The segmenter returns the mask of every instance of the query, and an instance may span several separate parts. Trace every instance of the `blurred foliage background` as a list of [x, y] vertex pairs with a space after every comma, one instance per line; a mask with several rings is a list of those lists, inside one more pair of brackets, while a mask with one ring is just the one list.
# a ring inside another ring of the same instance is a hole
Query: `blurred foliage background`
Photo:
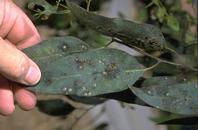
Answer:
[[[160, 57], [167, 60], [176, 61], [183, 64], [187, 63], [193, 67], [198, 68], [198, 54], [197, 31], [197, 0], [133, 0], [137, 11], [136, 16], [133, 20], [143, 23], [147, 23], [152, 24], [159, 27], [162, 31], [167, 41], [169, 47], [177, 51], [181, 55], [179, 58], [174, 54], [167, 52]], [[60, 36], [71, 35], [79, 38], [85, 41], [94, 47], [101, 47], [106, 45], [112, 39], [94, 31], [90, 29], [85, 26], [80, 25], [73, 21], [70, 14], [66, 14], [52, 15], [48, 17], [42, 15], [40, 18], [32, 16], [33, 12], [27, 9], [27, 5], [25, 4], [24, 7], [27, 13], [32, 20], [34, 24], [38, 27], [39, 31], [44, 39], [54, 36]], [[165, 64], [161, 64], [150, 72], [147, 74], [157, 76], [164, 75], [173, 75], [177, 74], [185, 79], [192, 79], [197, 80], [198, 74], [194, 72], [190, 71], [184, 71], [173, 66]], [[59, 122], [55, 130], [61, 130], [71, 128], [69, 124], [73, 124], [78, 118], [74, 116], [61, 116], [56, 120], [50, 122], [54, 124], [53, 122]], [[68, 97], [66, 101], [73, 105], [69, 106], [62, 106], [67, 110], [71, 110], [66, 112], [60, 111], [66, 115], [73, 113], [74, 108], [77, 109], [76, 115], [80, 114], [87, 111], [87, 107], [81, 104], [77, 104], [73, 103], [74, 98]], [[103, 5], [108, 3], [111, 4], [111, 0], [92, 0], [90, 8], [90, 11], [95, 11], [100, 12]], [[158, 117], [150, 119], [155, 122], [159, 122], [169, 118], [177, 117], [177, 115], [164, 112], [157, 112]], [[169, 130], [197, 130], [198, 128], [197, 126], [171, 125], [166, 127]], [[119, 92], [117, 98], [121, 98], [126, 101], [129, 96], [131, 96], [129, 91], [125, 91], [125, 92], [119, 95]], [[86, 0], [72, 0], [86, 9]], [[144, 57], [140, 59], [148, 66], [154, 63], [147, 58], [149, 57]], [[93, 130], [105, 130], [108, 124], [102, 124]], [[6, 126], [11, 119], [3, 119], [2, 120], [0, 116], [0, 122], [3, 122]], [[38, 104], [40, 107], [41, 112], [43, 107], [41, 99], [41, 101], [40, 100]], [[56, 4], [55, 0], [46, 0], [52, 4]], [[118, 16], [124, 18], [125, 18], [125, 14], [119, 13]], [[53, 129], [48, 126], [39, 129]], [[81, 125], [75, 129], [86, 127], [86, 126]], [[52, 102], [59, 103], [63, 101], [56, 100]], [[5, 127], [1, 124], [0, 129], [4, 130]], [[61, 113], [54, 111], [56, 112], [51, 112], [56, 115]], [[48, 118], [39, 117], [45, 119], [42, 121], [48, 121]], [[12, 119], [16, 122], [18, 117], [11, 117], [17, 119]], [[30, 114], [34, 114], [39, 115], [36, 111]], [[21, 111], [15, 116], [20, 116]], [[68, 125], [63, 125], [65, 121]], [[90, 120], [88, 115], [86, 119]], [[88, 124], [93, 123], [91, 120]], [[38, 118], [34, 117], [35, 121]], [[38, 126], [41, 123], [37, 122]], [[20, 126], [21, 122], [17, 125]], [[46, 113], [50, 113], [48, 110]], [[26, 1], [22, 3], [26, 3]]]

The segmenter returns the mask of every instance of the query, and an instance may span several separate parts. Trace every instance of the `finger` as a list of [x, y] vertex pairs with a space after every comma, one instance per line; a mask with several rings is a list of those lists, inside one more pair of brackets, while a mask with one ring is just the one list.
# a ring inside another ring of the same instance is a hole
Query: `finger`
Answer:
[[14, 25], [11, 29], [6, 38], [7, 39], [12, 43], [13, 43], [18, 47], [16, 48], [22, 49], [32, 46], [36, 44], [41, 41], [40, 37], [36, 29], [33, 25], [32, 23], [27, 16], [26, 17], [24, 13], [20, 13], [22, 14], [16, 18]]
[[34, 94], [31, 92], [30, 92], [22, 87], [18, 85], [17, 85], [13, 87], [13, 91], [17, 102], [20, 107], [24, 110], [30, 110], [34, 108], [36, 104], [36, 98], [35, 94]]
[[[17, 47], [21, 49], [23, 49], [36, 44], [40, 41], [40, 37], [36, 29], [32, 23], [22, 10], [15, 5], [12, 1], [8, 0], [4, 0], [0, 2], [0, 7], [2, 11], [2, 13], [0, 13], [0, 18], [4, 19], [1, 21], [0, 22], [0, 31], [1, 29], [0, 36], [3, 37], [5, 39], [7, 39], [12, 43], [16, 44]], [[5, 1], [4, 2], [4, 3], [1, 2]]]
[[14, 47], [7, 43], [1, 38], [0, 39], [0, 57], [1, 61], [0, 66], [0, 74], [1, 74], [7, 78], [17, 82], [22, 83], [27, 85], [31, 85], [35, 84], [40, 80], [41, 74], [39, 69], [37, 65], [31, 60], [23, 53]]
[[13, 112], [15, 108], [14, 106], [13, 95], [11, 88], [11, 87], [8, 82], [4, 77], [3, 79], [1, 75], [0, 77], [0, 114], [4, 115], [7, 116], [5, 115], [10, 115], [12, 112], [13, 114]]

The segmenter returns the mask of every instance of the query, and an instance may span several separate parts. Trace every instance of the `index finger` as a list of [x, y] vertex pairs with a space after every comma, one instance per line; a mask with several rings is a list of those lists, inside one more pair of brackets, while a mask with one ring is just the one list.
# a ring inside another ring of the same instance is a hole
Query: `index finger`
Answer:
[[2, 13], [0, 13], [0, 15], [3, 15], [3, 17], [1, 16], [3, 19], [1, 23], [0, 24], [0, 37], [2, 37], [7, 40], [16, 45], [18, 49], [23, 49], [36, 44], [40, 41], [40, 37], [38, 32], [35, 27], [31, 21], [20, 8], [15, 5], [11, 0], [1, 0], [0, 3], [0, 8]]

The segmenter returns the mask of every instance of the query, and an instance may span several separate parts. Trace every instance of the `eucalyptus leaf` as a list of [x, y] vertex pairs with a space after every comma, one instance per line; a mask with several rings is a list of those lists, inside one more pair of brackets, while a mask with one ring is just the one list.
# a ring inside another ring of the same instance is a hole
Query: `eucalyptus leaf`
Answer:
[[124, 52], [116, 49], [106, 48], [90, 49], [85, 43], [80, 40], [73, 37], [67, 37], [63, 38], [53, 38], [45, 41], [36, 46], [28, 48], [23, 51], [32, 59], [37, 63], [41, 70], [42, 75], [41, 79], [39, 83], [33, 87], [27, 88], [37, 93], [52, 94], [72, 95], [83, 96], [92, 96], [121, 91], [126, 89], [133, 84], [143, 75], [144, 71], [142, 68], [141, 64], [139, 64], [135, 58]]
[[160, 22], [163, 22], [166, 14], [166, 10], [163, 6], [163, 8], [158, 8], [157, 12], [156, 13], [157, 16]]
[[179, 31], [180, 29], [179, 21], [176, 19], [177, 18], [172, 15], [168, 15], [167, 18], [167, 25], [172, 29], [175, 31]]
[[152, 0], [153, 3], [160, 7], [160, 0]]
[[44, 15], [50, 16], [49, 15], [57, 13], [57, 6], [54, 6], [50, 4], [45, 0], [32, 0], [28, 2], [28, 8], [32, 10], [33, 10], [37, 9], [35, 10], [43, 14]]
[[158, 123], [160, 125], [197, 125], [198, 123], [198, 117], [183, 117], [181, 118], [177, 118], [168, 120]]
[[158, 86], [167, 86], [176, 84], [186, 82], [186, 79], [182, 79], [181, 77], [173, 76], [159, 76], [157, 77], [152, 77], [147, 79], [143, 82], [142, 87]]
[[67, 36], [65, 37], [53, 37], [47, 40], [42, 41], [39, 45], [38, 43], [37, 45], [24, 50], [22, 51], [25, 53], [33, 60], [38, 63], [41, 67], [45, 67], [45, 63], [48, 62], [54, 62], [60, 58], [65, 56], [66, 55], [70, 55], [76, 53], [84, 52], [88, 50], [91, 47], [81, 40], [71, 36]]
[[75, 110], [75, 108], [69, 104], [60, 99], [52, 99], [48, 100], [39, 100], [37, 104], [38, 109], [42, 112], [49, 115], [54, 116], [65, 116], [69, 114], [73, 111]]
[[[126, 89], [126, 90], [118, 92], [112, 93], [101, 95], [98, 97], [104, 98], [108, 100], [111, 99], [116, 100], [122, 102], [133, 104], [140, 104], [136, 102], [136, 96], [132, 93], [130, 89]], [[143, 105], [142, 103], [141, 105]]]
[[160, 30], [160, 29], [152, 25], [148, 24], [144, 24], [138, 23], [120, 18], [110, 18], [95, 14], [87, 11], [76, 4], [71, 2], [67, 1], [68, 9], [70, 10], [72, 15], [80, 24], [85, 25], [90, 28], [105, 35], [112, 37], [115, 37], [121, 40], [122, 40], [123, 44], [124, 44], [130, 47], [132, 46], [136, 46], [143, 49], [151, 51], [160, 50], [166, 49], [165, 48], [165, 46], [166, 42], [163, 35]]
[[162, 63], [160, 64], [153, 69], [153, 74], [154, 76], [169, 75], [176, 75], [180, 73], [181, 73], [181, 71], [179, 67], [171, 65], [164, 63]]
[[183, 55], [185, 63], [187, 63], [190, 65], [188, 66], [194, 67], [198, 66], [198, 61], [197, 63], [198, 55], [198, 43], [197, 39], [193, 41], [192, 41], [189, 43], [188, 44], [184, 49], [184, 54], [186, 55]]
[[174, 113], [186, 115], [198, 115], [198, 83], [196, 82], [187, 82], [189, 83], [185, 83], [170, 85], [163, 85], [159, 86], [157, 85], [141, 88], [139, 88], [131, 87], [132, 92], [139, 98], [148, 104], [162, 110]]
[[182, 118], [187, 117], [185, 115], [175, 114], [174, 113], [162, 112], [159, 116], [153, 117], [150, 118], [150, 120], [157, 124], [159, 124], [163, 122], [165, 122], [170, 120], [179, 119], [177, 118]]

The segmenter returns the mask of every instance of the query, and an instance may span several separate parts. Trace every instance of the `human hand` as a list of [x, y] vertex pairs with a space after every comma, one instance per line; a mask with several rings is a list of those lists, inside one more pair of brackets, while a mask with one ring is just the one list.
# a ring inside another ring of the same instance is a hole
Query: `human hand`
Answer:
[[32, 23], [26, 15], [10, 0], [0, 0], [0, 114], [7, 115], [11, 114], [14, 110], [14, 96], [16, 99], [16, 101], [22, 109], [26, 110], [30, 110], [35, 106], [36, 102], [36, 98], [34, 94], [28, 91], [21, 86], [15, 82], [21, 83], [27, 85], [31, 85], [35, 84], [40, 80], [41, 74], [37, 65], [31, 60], [22, 52], [20, 50], [34, 45], [40, 41], [40, 37], [36, 29]]

